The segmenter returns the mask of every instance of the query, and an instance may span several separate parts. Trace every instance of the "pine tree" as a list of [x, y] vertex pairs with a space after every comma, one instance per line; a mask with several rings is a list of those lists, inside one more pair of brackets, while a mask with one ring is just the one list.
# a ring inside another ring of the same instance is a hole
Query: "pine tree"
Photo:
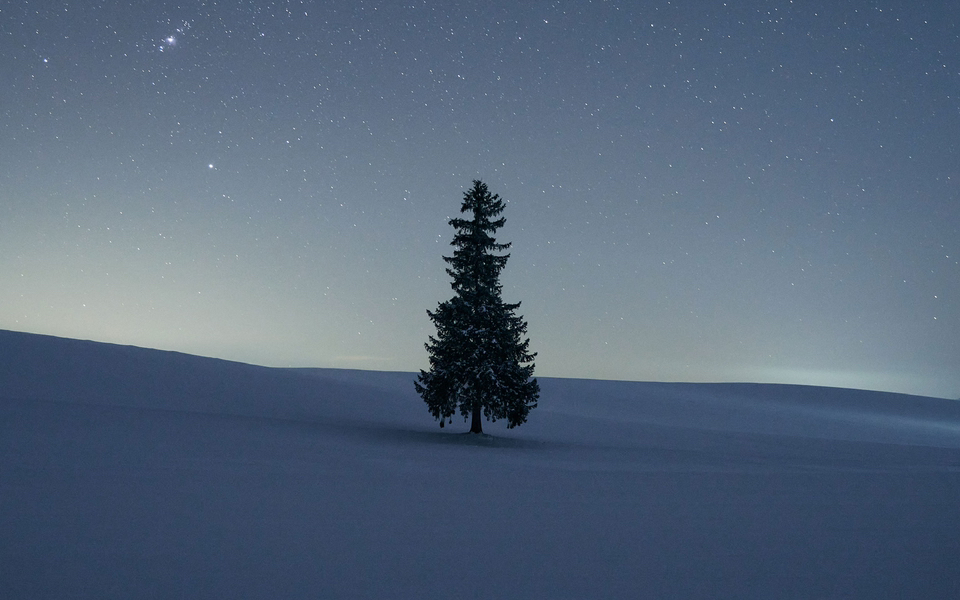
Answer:
[[436, 310], [426, 312], [438, 331], [425, 345], [429, 355], [430, 371], [421, 371], [415, 386], [442, 428], [458, 410], [464, 418], [471, 417], [471, 433], [482, 433], [481, 414], [489, 420], [507, 419], [508, 429], [526, 422], [529, 411], [537, 405], [539, 386], [533, 377], [535, 353], [529, 351], [529, 339], [524, 339], [528, 324], [515, 313], [521, 303], [510, 304], [502, 302], [499, 276], [510, 254], [494, 254], [509, 249], [510, 243], [498, 244], [493, 235], [506, 221], [501, 215], [505, 205], [497, 194], [490, 194], [486, 185], [475, 179], [472, 189], [465, 193], [460, 212], [472, 214], [472, 219], [454, 218], [448, 222], [457, 231], [451, 244], [455, 249], [452, 256], [442, 258], [450, 265], [445, 271], [451, 276], [454, 297], [439, 304]]

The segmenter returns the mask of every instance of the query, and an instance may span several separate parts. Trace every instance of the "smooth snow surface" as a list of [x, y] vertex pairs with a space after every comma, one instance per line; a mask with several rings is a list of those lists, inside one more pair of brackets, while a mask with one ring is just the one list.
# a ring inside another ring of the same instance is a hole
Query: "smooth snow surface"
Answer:
[[960, 402], [920, 397], [800, 386], [676, 384], [541, 379], [542, 399], [526, 425], [513, 430], [485, 422], [486, 437], [465, 435], [467, 423], [439, 429], [413, 390], [411, 373], [271, 369], [173, 353], [0, 331], [0, 598], [411, 598], [733, 598], [960, 599]]

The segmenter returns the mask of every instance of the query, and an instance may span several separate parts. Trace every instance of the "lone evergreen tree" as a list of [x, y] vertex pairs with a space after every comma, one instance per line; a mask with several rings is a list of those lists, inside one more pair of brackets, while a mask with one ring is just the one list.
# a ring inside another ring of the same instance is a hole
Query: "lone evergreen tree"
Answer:
[[453, 218], [448, 223], [457, 230], [451, 245], [455, 247], [452, 257], [442, 257], [450, 266], [445, 270], [452, 278], [453, 298], [439, 304], [436, 310], [426, 312], [438, 331], [425, 345], [429, 355], [430, 371], [421, 371], [414, 385], [428, 406], [429, 412], [444, 426], [458, 409], [465, 419], [471, 417], [471, 433], [482, 433], [481, 414], [489, 420], [507, 419], [508, 429], [524, 423], [530, 410], [536, 407], [540, 387], [533, 377], [535, 353], [528, 352], [529, 339], [524, 339], [528, 324], [515, 313], [521, 303], [509, 304], [502, 302], [499, 276], [510, 254], [494, 254], [510, 248], [510, 243], [497, 243], [493, 235], [506, 221], [501, 215], [505, 205], [497, 194], [492, 195], [481, 181], [475, 180], [471, 189], [465, 193], [460, 212], [473, 215], [471, 219]]

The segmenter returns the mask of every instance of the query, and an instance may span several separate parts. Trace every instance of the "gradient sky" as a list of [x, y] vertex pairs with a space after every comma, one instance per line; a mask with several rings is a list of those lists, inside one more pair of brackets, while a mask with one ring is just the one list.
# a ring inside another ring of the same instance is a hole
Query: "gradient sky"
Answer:
[[451, 295], [444, 262], [463, 192], [478, 177], [508, 202], [499, 240], [514, 242], [503, 278], [505, 301], [521, 301], [540, 375], [634, 380], [791, 382], [960, 397], [960, 8], [955, 2], [879, 1], [379, 1], [65, 2], [0, 1], [0, 328], [170, 349], [267, 365], [413, 370], [427, 366], [423, 344], [432, 330], [425, 311]]

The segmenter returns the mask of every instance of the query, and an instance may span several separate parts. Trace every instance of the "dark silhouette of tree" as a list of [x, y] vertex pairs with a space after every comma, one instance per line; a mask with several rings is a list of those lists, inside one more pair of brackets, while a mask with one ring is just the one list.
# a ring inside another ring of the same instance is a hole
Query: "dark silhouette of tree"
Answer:
[[428, 405], [429, 412], [444, 426], [458, 409], [464, 418], [471, 417], [471, 433], [482, 433], [481, 414], [489, 420], [507, 419], [509, 429], [526, 422], [529, 411], [537, 405], [539, 386], [533, 377], [535, 353], [529, 352], [529, 339], [525, 339], [527, 323], [515, 313], [521, 303], [507, 304], [501, 298], [500, 274], [510, 254], [494, 254], [509, 249], [510, 243], [498, 244], [493, 234], [506, 223], [501, 214], [505, 206], [498, 195], [490, 194], [485, 184], [476, 180], [464, 197], [460, 213], [472, 215], [471, 219], [455, 218], [448, 222], [456, 231], [451, 245], [455, 247], [453, 255], [442, 257], [450, 265], [446, 270], [452, 279], [453, 298], [439, 304], [436, 310], [426, 312], [438, 331], [425, 345], [429, 355], [430, 370], [420, 372], [414, 387]]

